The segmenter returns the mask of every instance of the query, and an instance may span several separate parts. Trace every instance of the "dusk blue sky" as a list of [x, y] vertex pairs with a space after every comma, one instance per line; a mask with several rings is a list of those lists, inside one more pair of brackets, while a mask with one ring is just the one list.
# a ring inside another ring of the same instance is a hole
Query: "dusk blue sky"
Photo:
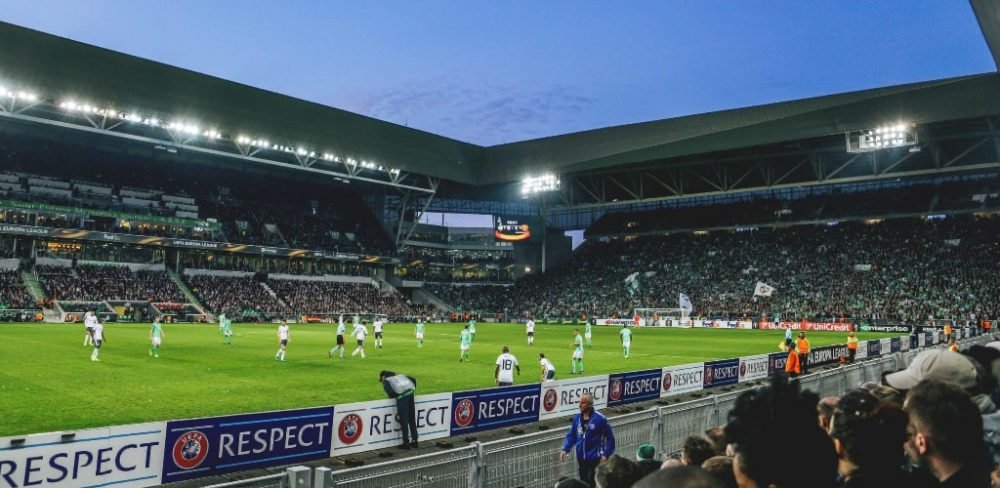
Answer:
[[583, 130], [835, 93], [996, 70], [967, 0], [856, 0], [802, 1], [714, 0], [602, 2], [590, 1], [358, 1], [172, 1], [0, 0], [0, 20], [474, 143], [491, 145]]

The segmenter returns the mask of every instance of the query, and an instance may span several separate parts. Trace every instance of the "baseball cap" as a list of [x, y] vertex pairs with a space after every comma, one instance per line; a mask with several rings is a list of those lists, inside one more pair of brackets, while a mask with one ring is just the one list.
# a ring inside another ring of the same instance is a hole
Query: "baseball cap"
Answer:
[[971, 389], [977, 387], [977, 371], [973, 362], [964, 355], [956, 353], [946, 349], [934, 349], [921, 352], [913, 360], [908, 368], [885, 376], [885, 383], [899, 390], [910, 390], [922, 381], [928, 379], [938, 379], [953, 382], [966, 389]]
[[637, 460], [650, 460], [654, 459], [655, 455], [655, 449], [653, 445], [647, 444], [643, 444], [637, 449], [636, 456]]

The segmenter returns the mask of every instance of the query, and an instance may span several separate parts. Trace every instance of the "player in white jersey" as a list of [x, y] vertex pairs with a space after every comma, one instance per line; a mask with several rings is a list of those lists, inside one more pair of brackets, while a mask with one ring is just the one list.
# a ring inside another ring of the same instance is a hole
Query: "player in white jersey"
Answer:
[[328, 353], [328, 357], [332, 357], [334, 353], [339, 351], [339, 357], [343, 360], [345, 351], [345, 343], [344, 339], [346, 328], [342, 313], [339, 317], [336, 335], [336, 344]]
[[517, 375], [520, 375], [520, 369], [516, 357], [510, 354], [508, 346], [502, 347], [502, 354], [498, 356], [496, 361], [495, 376], [495, 384], [498, 386], [512, 386], [514, 379], [514, 372], [516, 368]]
[[286, 348], [288, 343], [290, 342], [290, 332], [289, 327], [286, 321], [282, 319], [278, 328], [277, 333], [280, 347], [275, 356], [275, 360], [285, 361]]
[[85, 312], [84, 319], [85, 330], [84, 347], [94, 344], [93, 332], [95, 325], [98, 321], [96, 314], [93, 310], [89, 310]]
[[526, 328], [527, 342], [529, 346], [533, 345], [534, 337], [535, 322], [530, 317], [526, 323]]
[[551, 381], [555, 380], [555, 368], [551, 361], [547, 359], [543, 353], [539, 354], [540, 362], [539, 360], [540, 368], [540, 380], [543, 382]]
[[353, 334], [357, 341], [357, 347], [352, 353], [352, 357], [356, 355], [360, 352], [362, 359], [365, 359], [364, 342], [365, 338], [368, 333], [367, 329], [364, 324], [364, 321], [362, 321], [354, 327]]
[[376, 348], [383, 348], [383, 323], [381, 319], [376, 318], [373, 323], [373, 330], [375, 341]]
[[95, 318], [93, 330], [93, 344], [94, 348], [91, 355], [91, 360], [97, 362], [101, 361], [98, 359], [100, 349], [105, 341], [106, 337], [104, 331], [104, 324]]

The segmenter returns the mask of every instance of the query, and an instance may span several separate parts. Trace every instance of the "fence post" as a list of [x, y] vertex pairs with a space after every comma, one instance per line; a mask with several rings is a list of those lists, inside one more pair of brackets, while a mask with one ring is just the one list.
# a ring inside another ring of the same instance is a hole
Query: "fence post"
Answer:
[[706, 416], [706, 419], [711, 418], [714, 420], [705, 427], [708, 429], [721, 424], [721, 414], [719, 410], [718, 393], [712, 395], [713, 402], [711, 407], [713, 410], [713, 414], [709, 416]]
[[314, 469], [312, 488], [333, 488], [333, 484], [331, 476], [332, 470], [327, 467], [318, 467]]
[[287, 479], [287, 486], [290, 488], [310, 488], [312, 484], [312, 469], [304, 466], [294, 466], [286, 469]]
[[654, 429], [652, 433], [651, 443], [655, 446], [657, 450], [662, 449], [663, 443], [663, 431], [662, 412], [663, 408], [661, 407], [656, 409], [656, 414], [654, 422]]
[[472, 482], [470, 484], [471, 487], [480, 488], [484, 488], [486, 485], [486, 468], [485, 457], [483, 447], [479, 441], [474, 441], [475, 452], [475, 460], [473, 469], [473, 473], [470, 473]]

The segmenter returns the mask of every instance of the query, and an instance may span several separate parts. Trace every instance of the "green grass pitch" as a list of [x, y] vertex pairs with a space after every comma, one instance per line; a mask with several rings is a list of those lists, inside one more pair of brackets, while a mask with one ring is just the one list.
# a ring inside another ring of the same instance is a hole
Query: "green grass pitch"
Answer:
[[[164, 325], [165, 335], [159, 359], [148, 356], [147, 326], [109, 324], [106, 328], [108, 338], [96, 363], [89, 360], [92, 347], [83, 347], [83, 326], [2, 324], [0, 328], [0, 436], [67, 430], [142, 422], [339, 404], [385, 398], [377, 374], [384, 369], [416, 376], [420, 394], [493, 387], [494, 362], [505, 344], [519, 360], [522, 373], [516, 384], [538, 382], [538, 353], [545, 353], [557, 367], [557, 378], [569, 378], [573, 325], [536, 325], [535, 345], [527, 346], [523, 325], [479, 324], [469, 363], [459, 363], [459, 324], [427, 324], [424, 348], [417, 348], [412, 324], [387, 324], [384, 349], [375, 349], [373, 335], [366, 342], [366, 359], [350, 356], [356, 342], [348, 337], [346, 359], [326, 357], [335, 340], [335, 326], [291, 324], [292, 338], [285, 363], [273, 360], [278, 347], [275, 325], [235, 325], [233, 345], [225, 346], [215, 325]], [[783, 337], [783, 331], [643, 328], [634, 331], [631, 358], [624, 360], [616, 327], [594, 327], [593, 347], [585, 351], [586, 375], [593, 375], [773, 352]], [[809, 333], [813, 346], [845, 342], [845, 333]], [[862, 340], [891, 336], [890, 334], [859, 334]]]

